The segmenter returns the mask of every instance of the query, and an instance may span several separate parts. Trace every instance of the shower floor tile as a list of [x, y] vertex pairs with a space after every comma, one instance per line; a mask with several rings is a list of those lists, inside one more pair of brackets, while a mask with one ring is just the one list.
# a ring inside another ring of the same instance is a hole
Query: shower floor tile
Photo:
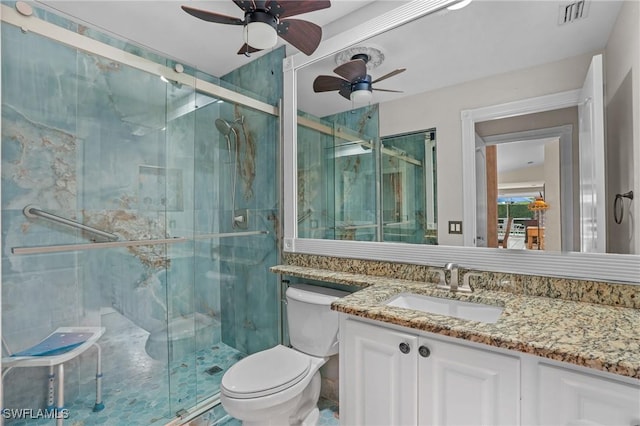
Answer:
[[[195, 405], [196, 401], [209, 397], [218, 392], [222, 376], [227, 369], [245, 355], [222, 343], [217, 343], [188, 357], [171, 362], [168, 369], [166, 363], [149, 357], [144, 349], [148, 334], [116, 312], [103, 317], [103, 325], [108, 329], [99, 342], [102, 349], [102, 365], [103, 373], [102, 392], [105, 409], [96, 413], [92, 411], [95, 401], [95, 380], [81, 384], [78, 399], [65, 402], [65, 408], [69, 410], [69, 416], [64, 425], [77, 426], [104, 425], [162, 425], [175, 418], [175, 413], [181, 409], [187, 409]], [[31, 425], [53, 425], [54, 419], [30, 419], [26, 420], [6, 420], [5, 424], [14, 426]], [[91, 359], [86, 363], [94, 370], [92, 354]]]

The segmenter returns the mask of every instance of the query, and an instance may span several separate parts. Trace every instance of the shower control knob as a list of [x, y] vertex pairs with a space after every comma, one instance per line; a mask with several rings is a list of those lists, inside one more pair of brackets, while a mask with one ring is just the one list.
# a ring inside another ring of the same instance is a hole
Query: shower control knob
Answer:
[[431, 353], [429, 348], [423, 345], [419, 347], [419, 353], [421, 356], [426, 358], [430, 356]]
[[408, 354], [410, 352], [410, 348], [409, 344], [402, 342], [404, 343], [400, 343], [399, 347], [400, 351], [404, 354]]

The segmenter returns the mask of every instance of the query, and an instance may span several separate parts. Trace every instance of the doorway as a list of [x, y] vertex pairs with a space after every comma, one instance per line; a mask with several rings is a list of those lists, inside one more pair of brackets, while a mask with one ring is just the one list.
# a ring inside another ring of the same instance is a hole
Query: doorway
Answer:
[[[573, 152], [573, 130], [577, 116], [576, 107], [499, 120], [476, 123], [476, 137], [477, 235], [478, 245], [489, 247], [502, 247], [516, 249], [543, 249], [555, 251], [570, 250], [574, 245], [573, 237], [575, 224], [573, 217], [575, 196], [572, 160]], [[549, 210], [531, 210], [530, 205], [537, 197], [544, 199]], [[567, 123], [559, 126], [541, 128], [542, 123]]]

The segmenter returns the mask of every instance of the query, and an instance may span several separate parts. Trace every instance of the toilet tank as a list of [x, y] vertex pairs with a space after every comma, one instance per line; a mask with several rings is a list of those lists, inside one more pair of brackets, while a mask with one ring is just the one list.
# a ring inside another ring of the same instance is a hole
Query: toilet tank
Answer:
[[289, 329], [290, 344], [296, 349], [312, 356], [325, 357], [338, 353], [338, 342], [337, 337], [339, 326], [339, 320], [338, 313], [330, 309], [331, 302], [350, 293], [307, 284], [296, 284], [289, 287], [286, 292], [287, 304], [287, 317]]

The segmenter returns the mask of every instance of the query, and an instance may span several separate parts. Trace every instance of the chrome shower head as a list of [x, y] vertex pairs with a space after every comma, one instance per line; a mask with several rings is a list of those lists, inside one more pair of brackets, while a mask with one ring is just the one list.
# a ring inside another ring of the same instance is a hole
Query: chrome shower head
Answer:
[[229, 158], [229, 162], [233, 161], [232, 160], [231, 153], [231, 145], [230, 134], [233, 133], [234, 137], [234, 141], [237, 145], [237, 131], [233, 128], [232, 124], [221, 118], [215, 119], [215, 125], [218, 130], [226, 139]]
[[223, 119], [219, 118], [215, 120], [215, 125], [219, 132], [225, 136], [227, 136], [231, 133], [233, 129], [230, 123]]

